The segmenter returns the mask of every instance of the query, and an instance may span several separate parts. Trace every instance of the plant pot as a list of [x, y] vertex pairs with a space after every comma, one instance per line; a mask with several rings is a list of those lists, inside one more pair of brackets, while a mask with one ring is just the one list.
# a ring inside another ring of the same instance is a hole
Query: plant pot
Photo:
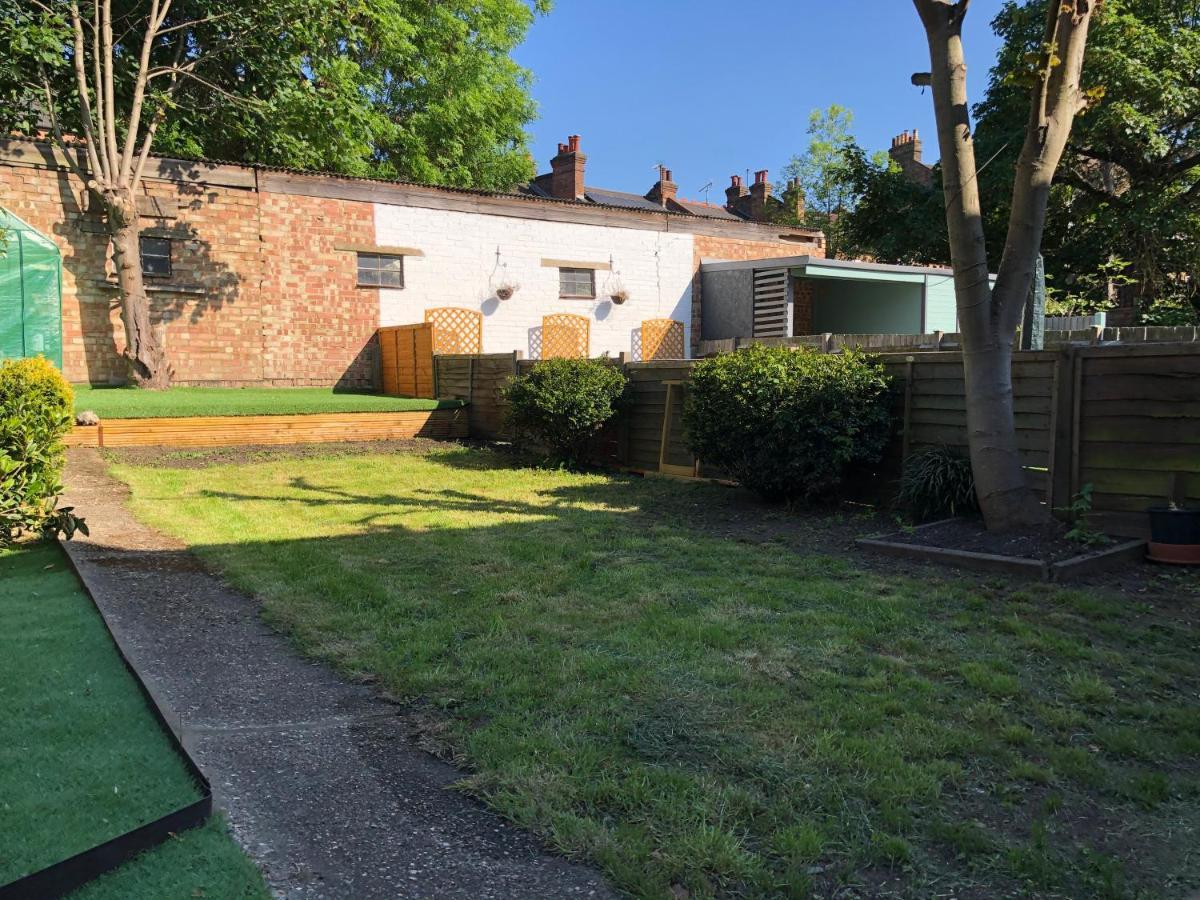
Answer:
[[627, 295], [621, 294], [614, 294], [610, 296], [611, 302], [615, 305], [621, 305], [625, 303], [627, 299]]
[[1151, 525], [1151, 540], [1148, 550], [1149, 559], [1167, 563], [1200, 565], [1200, 509], [1174, 509], [1167, 507], [1152, 507], [1147, 510]]
[[509, 299], [513, 296], [514, 290], [511, 288], [503, 287], [496, 290], [496, 297], [503, 302]]

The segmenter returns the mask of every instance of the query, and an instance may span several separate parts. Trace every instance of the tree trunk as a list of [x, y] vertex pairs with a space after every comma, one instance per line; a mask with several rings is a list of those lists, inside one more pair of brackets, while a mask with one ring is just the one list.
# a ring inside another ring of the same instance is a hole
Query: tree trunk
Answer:
[[1016, 442], [1011, 371], [1012, 348], [1011, 339], [1007, 346], [997, 340], [988, 345], [962, 351], [967, 402], [967, 429], [977, 496], [989, 530], [998, 531], [1016, 530], [1047, 521], [1047, 513], [1037, 502], [1028, 484]]
[[163, 390], [170, 386], [170, 370], [160, 338], [153, 325], [148, 295], [143, 280], [136, 201], [131, 193], [123, 192], [124, 196], [102, 196], [101, 200], [107, 213], [108, 228], [113, 248], [113, 259], [121, 295], [121, 315], [126, 337], [125, 357], [131, 382], [138, 387]]

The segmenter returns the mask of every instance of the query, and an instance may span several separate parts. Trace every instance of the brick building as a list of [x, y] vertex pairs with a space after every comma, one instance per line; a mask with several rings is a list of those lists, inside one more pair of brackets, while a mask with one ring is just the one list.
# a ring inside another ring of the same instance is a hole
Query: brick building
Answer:
[[[668, 169], [644, 196], [595, 188], [585, 181], [586, 159], [574, 135], [552, 160], [550, 172], [507, 194], [256, 167], [155, 158], [148, 167], [140, 198], [143, 270], [177, 383], [372, 386], [377, 380], [374, 332], [381, 325], [421, 322], [426, 309], [455, 305], [482, 312], [484, 350], [537, 356], [536, 331], [546, 313], [571, 312], [590, 319], [592, 354], [638, 353], [637, 328], [645, 319], [670, 318], [684, 323], [689, 348], [698, 345], [701, 328], [700, 262], [824, 254], [821, 233], [763, 222], [778, 204], [762, 171], [744, 200], [735, 177], [736, 198], [726, 207], [680, 199]], [[0, 203], [57, 243], [63, 256], [63, 370], [74, 382], [121, 382], [123, 333], [105, 226], [57, 149], [36, 140], [0, 140]], [[500, 286], [517, 286], [507, 301], [496, 295]], [[609, 298], [620, 290], [629, 298], [618, 305]]]

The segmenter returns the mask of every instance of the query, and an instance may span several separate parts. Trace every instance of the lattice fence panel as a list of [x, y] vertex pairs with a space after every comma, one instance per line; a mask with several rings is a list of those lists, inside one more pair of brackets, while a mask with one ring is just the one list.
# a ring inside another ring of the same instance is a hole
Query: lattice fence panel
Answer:
[[641, 322], [641, 357], [642, 361], [665, 360], [680, 360], [685, 358], [684, 341], [684, 326], [682, 322], [670, 319], [652, 319]]
[[543, 317], [541, 337], [541, 359], [564, 358], [585, 358], [589, 357], [590, 339], [590, 321], [585, 317], [572, 314], [552, 314]]
[[481, 354], [483, 350], [482, 339], [483, 317], [481, 312], [465, 308], [451, 307], [426, 309], [425, 321], [433, 325], [433, 353], [438, 355], [445, 354]]

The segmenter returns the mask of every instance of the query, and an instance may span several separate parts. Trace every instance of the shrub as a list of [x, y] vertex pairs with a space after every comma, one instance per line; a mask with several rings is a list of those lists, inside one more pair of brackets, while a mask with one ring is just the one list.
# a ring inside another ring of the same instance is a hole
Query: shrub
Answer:
[[63, 532], [71, 536], [77, 527], [86, 530], [69, 508], [57, 508], [63, 457], [62, 438], [72, 424], [73, 393], [61, 374], [44, 358], [3, 361], [0, 365], [0, 546], [9, 544], [24, 532], [51, 534]]
[[901, 479], [897, 504], [917, 520], [924, 520], [947, 515], [954, 516], [979, 510], [970, 458], [959, 451], [946, 447], [927, 447], [912, 453], [906, 461]]
[[573, 465], [585, 462], [588, 442], [617, 411], [627, 383], [621, 370], [603, 360], [583, 359], [551, 359], [539, 363], [526, 374], [512, 378], [503, 393], [509, 404], [508, 420], [519, 436], [528, 436], [547, 448], [557, 460]]
[[831, 354], [757, 346], [699, 362], [694, 369], [684, 410], [684, 425], [690, 449], [702, 460], [725, 469], [744, 485], [767, 498], [815, 499], [835, 489], [849, 465], [878, 460], [888, 439], [890, 417], [887, 378], [881, 365], [856, 351]]

